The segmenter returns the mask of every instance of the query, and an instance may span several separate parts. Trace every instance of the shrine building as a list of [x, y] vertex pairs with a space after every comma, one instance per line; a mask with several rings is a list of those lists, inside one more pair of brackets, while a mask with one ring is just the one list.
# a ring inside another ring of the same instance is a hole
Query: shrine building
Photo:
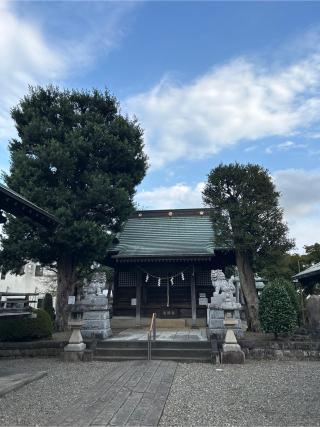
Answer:
[[206, 305], [213, 293], [213, 288], [210, 276], [211, 270], [220, 269], [224, 271], [226, 266], [235, 264], [234, 250], [226, 247], [217, 247], [214, 243], [214, 232], [210, 218], [210, 209], [199, 208], [199, 209], [151, 210], [135, 212], [127, 221], [113, 248], [108, 253], [108, 264], [114, 268], [113, 313], [114, 318], [121, 317], [130, 317], [135, 325], [146, 324], [155, 312], [158, 318], [184, 319], [187, 326], [206, 325], [207, 309]]

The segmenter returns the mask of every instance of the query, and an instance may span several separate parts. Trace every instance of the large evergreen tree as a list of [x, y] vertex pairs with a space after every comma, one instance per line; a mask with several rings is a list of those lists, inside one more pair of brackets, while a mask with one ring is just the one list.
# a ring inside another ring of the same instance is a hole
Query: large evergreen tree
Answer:
[[56, 316], [58, 329], [65, 327], [67, 320], [66, 308], [68, 296], [73, 294], [77, 279], [77, 271], [105, 257], [107, 247], [133, 208], [133, 199], [136, 187], [144, 177], [148, 165], [143, 149], [143, 133], [136, 120], [132, 121], [121, 115], [116, 99], [107, 92], [94, 91], [61, 90], [55, 86], [44, 87], [30, 88], [29, 92], [12, 111], [12, 117], [15, 121], [18, 137], [10, 142], [11, 165], [9, 174], [4, 175], [5, 184], [28, 199], [56, 216], [61, 222], [54, 232], [38, 225], [29, 220], [11, 217], [4, 227], [5, 237], [2, 238], [2, 249], [1, 259], [4, 270], [17, 272], [20, 266], [30, 259], [39, 261], [44, 265], [56, 264], [58, 281]]
[[255, 331], [260, 330], [260, 325], [258, 313], [258, 299], [255, 284], [253, 269], [254, 264], [259, 256], [267, 257], [270, 251], [282, 253], [293, 247], [293, 243], [287, 236], [288, 229], [283, 220], [283, 213], [278, 203], [279, 195], [267, 170], [258, 165], [251, 164], [243, 165], [237, 163], [226, 165], [221, 164], [210, 172], [203, 194], [204, 201], [212, 210], [212, 219], [215, 233], [216, 245], [228, 243], [235, 247], [237, 265], [243, 292], [246, 301], [249, 317], [250, 328]]

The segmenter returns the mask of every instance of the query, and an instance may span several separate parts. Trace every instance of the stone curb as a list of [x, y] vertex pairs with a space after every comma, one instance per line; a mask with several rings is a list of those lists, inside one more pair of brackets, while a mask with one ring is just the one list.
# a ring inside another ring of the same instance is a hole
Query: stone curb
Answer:
[[41, 371], [36, 374], [29, 376], [26, 378], [17, 381], [16, 383], [12, 384], [0, 389], [0, 397], [1, 397], [10, 392], [18, 389], [32, 382], [42, 378], [43, 377], [47, 375], [47, 371]]

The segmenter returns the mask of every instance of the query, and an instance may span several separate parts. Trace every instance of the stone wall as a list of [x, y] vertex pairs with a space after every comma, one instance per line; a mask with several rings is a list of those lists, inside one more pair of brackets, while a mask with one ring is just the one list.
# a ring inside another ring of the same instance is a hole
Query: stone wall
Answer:
[[320, 341], [289, 341], [291, 340], [275, 342], [276, 341], [266, 342], [239, 340], [239, 343], [247, 359], [258, 360], [266, 359], [267, 360], [320, 360]]
[[56, 357], [60, 355], [63, 351], [64, 347], [67, 343], [67, 341], [36, 341], [32, 342], [0, 342], [0, 359], [5, 357], [9, 358], [30, 357]]

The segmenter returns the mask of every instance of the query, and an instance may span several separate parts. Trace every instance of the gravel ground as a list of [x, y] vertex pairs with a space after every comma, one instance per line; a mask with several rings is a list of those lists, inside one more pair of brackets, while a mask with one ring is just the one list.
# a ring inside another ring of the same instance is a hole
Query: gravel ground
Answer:
[[[159, 426], [193, 426], [197, 425], [208, 426], [320, 426], [320, 362], [279, 362], [263, 361], [261, 362], [247, 362], [244, 366], [237, 365], [221, 366], [206, 364], [179, 364], [169, 396]], [[32, 372], [43, 370], [48, 371], [48, 376], [27, 385], [0, 398], [0, 426], [31, 425], [41, 425], [60, 411], [67, 408], [99, 380], [103, 375], [107, 375], [121, 363], [94, 362], [86, 363], [64, 363], [56, 359], [15, 359], [13, 360], [0, 360], [0, 371], [9, 370]]]
[[50, 359], [25, 359], [0, 360], [0, 372], [7, 370], [11, 374], [13, 369], [17, 372], [30, 372], [47, 371], [47, 376], [23, 387], [7, 394], [0, 399], [0, 426], [6, 426], [27, 425], [32, 426], [41, 425], [53, 416], [62, 410], [69, 407], [73, 402], [97, 382], [103, 375], [107, 375], [118, 363], [93, 362], [81, 363], [66, 363], [54, 358]]
[[280, 362], [262, 361], [260, 362], [248, 362], [244, 365], [235, 365], [221, 366], [205, 364], [179, 364], [171, 390], [159, 426], [193, 426], [198, 425], [209, 426], [320, 426], [320, 364], [316, 362]]

